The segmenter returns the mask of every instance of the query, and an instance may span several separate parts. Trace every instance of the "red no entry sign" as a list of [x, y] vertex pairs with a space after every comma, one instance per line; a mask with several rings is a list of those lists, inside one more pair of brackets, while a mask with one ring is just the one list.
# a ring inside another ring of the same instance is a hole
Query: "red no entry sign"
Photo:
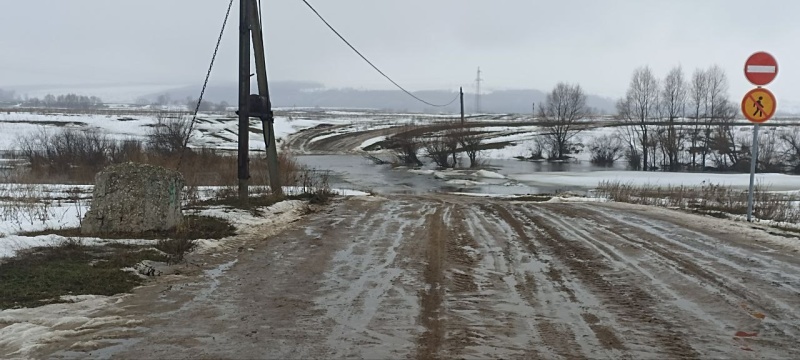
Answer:
[[773, 81], [777, 75], [778, 71], [778, 67], [777, 62], [773, 56], [765, 52], [757, 52], [749, 57], [746, 62], [744, 70], [746, 78], [755, 85], [760, 86], [766, 85]]

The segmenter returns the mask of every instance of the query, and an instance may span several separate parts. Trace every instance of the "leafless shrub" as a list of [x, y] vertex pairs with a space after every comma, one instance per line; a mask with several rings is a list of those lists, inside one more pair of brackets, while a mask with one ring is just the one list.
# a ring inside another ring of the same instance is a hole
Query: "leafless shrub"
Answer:
[[470, 161], [470, 167], [475, 168], [479, 166], [479, 158], [481, 142], [481, 138], [478, 133], [470, 128], [466, 128], [461, 130], [458, 134], [459, 142], [463, 150], [467, 155]]
[[406, 126], [403, 131], [388, 139], [388, 147], [394, 150], [397, 158], [402, 165], [421, 166], [422, 164], [418, 157], [419, 150], [422, 145], [420, 139], [412, 133], [416, 128], [413, 126]]
[[168, 114], [164, 112], [157, 112], [156, 117], [157, 123], [148, 130], [147, 137], [148, 147], [158, 153], [168, 155], [176, 154], [182, 150], [185, 142], [190, 135], [190, 126], [191, 122], [189, 118], [185, 116], [172, 117]]
[[612, 166], [616, 161], [622, 157], [624, 148], [620, 139], [614, 136], [603, 135], [597, 138], [595, 138], [589, 146], [591, 154], [591, 163], [596, 165], [605, 166]]
[[451, 154], [447, 136], [443, 135], [439, 135], [429, 138], [424, 141], [427, 156], [433, 160], [440, 168], [447, 168], [452, 167], [449, 161]]
[[56, 133], [52, 133], [43, 128], [39, 131], [22, 137], [17, 141], [17, 148], [19, 153], [28, 163], [32, 170], [44, 173], [50, 173], [69, 174], [76, 177], [91, 178], [96, 171], [112, 163], [111, 153], [120, 153], [116, 142], [105, 134], [93, 129], [82, 130], [68, 128]]
[[297, 194], [302, 198], [307, 198], [311, 204], [325, 204], [329, 202], [331, 198], [335, 195], [331, 189], [329, 184], [330, 178], [330, 171], [326, 170], [321, 170], [303, 169], [301, 172], [301, 183], [300, 187], [301, 193]]
[[530, 159], [533, 160], [541, 160], [545, 159], [544, 152], [544, 139], [541, 137], [536, 137], [533, 141], [531, 146], [529, 150], [531, 154]]

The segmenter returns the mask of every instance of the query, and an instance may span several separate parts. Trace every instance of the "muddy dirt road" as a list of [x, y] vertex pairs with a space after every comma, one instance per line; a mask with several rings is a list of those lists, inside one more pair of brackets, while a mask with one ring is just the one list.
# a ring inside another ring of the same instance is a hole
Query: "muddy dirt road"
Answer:
[[115, 305], [115, 315], [131, 321], [129, 326], [92, 329], [49, 345], [36, 355], [61, 357], [170, 358], [363, 358], [378, 359], [401, 358], [638, 359], [709, 358], [795, 359], [800, 353], [800, 255], [766, 241], [770, 235], [745, 224], [623, 204], [564, 203], [527, 203], [445, 196], [400, 196], [387, 199], [366, 197], [343, 200], [322, 213], [311, 215], [277, 236], [217, 257], [218, 267], [189, 284], [184, 278], [146, 287]]

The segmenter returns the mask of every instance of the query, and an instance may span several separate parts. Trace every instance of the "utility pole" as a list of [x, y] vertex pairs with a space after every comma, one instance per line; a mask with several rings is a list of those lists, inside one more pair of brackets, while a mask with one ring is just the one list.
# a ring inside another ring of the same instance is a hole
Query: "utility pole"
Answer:
[[461, 119], [461, 123], [463, 126], [465, 121], [464, 108], [464, 98], [463, 87], [460, 87], [460, 101]]
[[479, 66], [477, 71], [476, 86], [476, 113], [481, 113], [481, 81], [483, 80], [481, 77], [481, 71]]
[[272, 193], [279, 196], [283, 194], [279, 173], [277, 155], [277, 145], [274, 132], [274, 116], [271, 103], [267, 78], [265, 52], [263, 38], [263, 32], [261, 20], [259, 16], [260, 12], [259, 5], [257, 0], [250, 0], [250, 19], [252, 38], [254, 48], [257, 78], [259, 93], [262, 100], [263, 110], [260, 116], [267, 144], [266, 152], [270, 186]]
[[247, 203], [249, 196], [249, 190], [248, 188], [250, 175], [249, 172], [249, 103], [250, 81], [250, 28], [248, 18], [248, 13], [250, 0], [240, 0], [239, 68], [239, 109], [238, 113], [239, 117], [238, 150], [238, 192], [240, 201]]

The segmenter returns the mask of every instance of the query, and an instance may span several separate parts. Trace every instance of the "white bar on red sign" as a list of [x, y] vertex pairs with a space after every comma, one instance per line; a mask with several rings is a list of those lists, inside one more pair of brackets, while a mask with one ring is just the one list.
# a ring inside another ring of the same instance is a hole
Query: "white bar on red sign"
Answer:
[[775, 73], [776, 71], [776, 66], [754, 65], [748, 65], [747, 68], [747, 72], [750, 73]]

